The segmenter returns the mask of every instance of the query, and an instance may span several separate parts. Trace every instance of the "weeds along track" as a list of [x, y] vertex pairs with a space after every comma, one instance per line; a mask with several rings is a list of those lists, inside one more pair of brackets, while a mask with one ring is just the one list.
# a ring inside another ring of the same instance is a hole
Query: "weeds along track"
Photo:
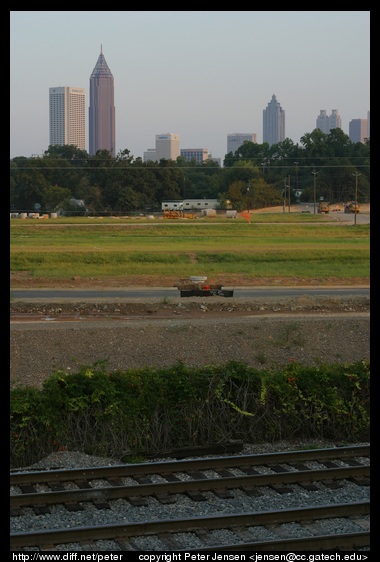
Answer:
[[[369, 547], [369, 501], [337, 502], [324, 505], [316, 504], [313, 493], [322, 487], [331, 491], [331, 496], [348, 481], [359, 487], [369, 487], [370, 457], [370, 446], [353, 446], [277, 453], [200, 458], [187, 460], [153, 462], [82, 469], [67, 469], [26, 472], [11, 472], [10, 480], [11, 523], [28, 515], [28, 525], [24, 531], [11, 532], [10, 539], [11, 550], [29, 549], [74, 550], [122, 550], [127, 551], [150, 550], [310, 550], [331, 549], [352, 550]], [[153, 501], [162, 507], [159, 517], [149, 520], [121, 522], [116, 523], [112, 516], [115, 503], [122, 501], [138, 509]], [[57, 509], [72, 513], [89, 510], [107, 513], [107, 524], [57, 527], [55, 516]], [[233, 498], [237, 493], [253, 498], [267, 499], [267, 510], [219, 514], [218, 502]], [[210, 501], [212, 495], [213, 514], [195, 517], [168, 517], [165, 508], [175, 506], [185, 500], [196, 505]], [[307, 499], [303, 507], [295, 509], [275, 509], [274, 495], [300, 493], [300, 489]], [[44, 521], [43, 527], [29, 523], [31, 514], [37, 519], [42, 516]], [[341, 532], [343, 518], [351, 528], [346, 532]], [[53, 522], [48, 528], [49, 516]]]

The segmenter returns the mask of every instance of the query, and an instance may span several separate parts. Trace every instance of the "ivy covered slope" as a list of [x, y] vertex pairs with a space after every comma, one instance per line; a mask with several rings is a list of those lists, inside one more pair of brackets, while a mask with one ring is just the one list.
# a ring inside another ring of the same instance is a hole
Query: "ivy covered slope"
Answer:
[[370, 366], [366, 361], [349, 364], [321, 365], [317, 367], [306, 367], [292, 361], [283, 369], [256, 369], [239, 362], [231, 362], [216, 366], [190, 367], [177, 363], [168, 368], [153, 368], [110, 371], [104, 362], [81, 368], [75, 373], [56, 372], [44, 382], [42, 389], [32, 388], [14, 389], [10, 393], [11, 467], [27, 466], [56, 450], [74, 450], [93, 455], [121, 458], [123, 454], [140, 456], [143, 452], [150, 454], [178, 447], [219, 443], [238, 439], [250, 443], [273, 442], [284, 439], [322, 439], [346, 443], [369, 441]]

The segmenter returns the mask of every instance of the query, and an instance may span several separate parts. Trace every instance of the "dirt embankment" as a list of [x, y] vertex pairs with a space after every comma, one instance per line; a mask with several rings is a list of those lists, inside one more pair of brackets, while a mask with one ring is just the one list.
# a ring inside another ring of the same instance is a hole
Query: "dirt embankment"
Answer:
[[[197, 367], [213, 364], [224, 364], [230, 361], [243, 362], [253, 367], [266, 369], [282, 367], [292, 362], [313, 366], [320, 364], [369, 360], [370, 348], [370, 329], [369, 298], [326, 298], [303, 297], [288, 299], [251, 299], [247, 301], [221, 297], [199, 298], [175, 299], [171, 302], [149, 302], [139, 303], [107, 302], [67, 304], [39, 303], [14, 303], [11, 308], [12, 314], [10, 345], [10, 373], [11, 387], [24, 386], [40, 387], [47, 378], [56, 371], [77, 372], [81, 366], [92, 366], [96, 361], [106, 362], [108, 369], [160, 368], [172, 367], [178, 362]], [[19, 321], [14, 319], [21, 314]]]

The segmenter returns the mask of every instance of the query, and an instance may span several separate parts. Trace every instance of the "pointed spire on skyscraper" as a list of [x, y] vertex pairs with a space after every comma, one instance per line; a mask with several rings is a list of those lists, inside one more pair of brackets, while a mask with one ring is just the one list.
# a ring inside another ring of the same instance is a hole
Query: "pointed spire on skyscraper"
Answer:
[[98, 76], [107, 77], [113, 79], [113, 76], [108, 66], [104, 56], [102, 52], [102, 44], [101, 47], [101, 51], [98, 59], [90, 78], [100, 77]]

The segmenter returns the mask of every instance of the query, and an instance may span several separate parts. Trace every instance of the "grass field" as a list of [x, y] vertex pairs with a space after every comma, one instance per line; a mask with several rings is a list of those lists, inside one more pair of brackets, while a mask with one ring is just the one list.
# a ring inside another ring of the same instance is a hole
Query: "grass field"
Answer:
[[[10, 220], [10, 272], [27, 272], [34, 277], [50, 279], [67, 279], [75, 276], [92, 277], [142, 276], [146, 275], [186, 277], [190, 275], [205, 275], [209, 278], [223, 274], [241, 274], [259, 277], [300, 277], [321, 279], [335, 277], [342, 279], [362, 278], [368, 280], [370, 271], [370, 225], [337, 225], [324, 221], [321, 216], [296, 213], [264, 213], [255, 215], [253, 221], [222, 219], [210, 222], [209, 218], [191, 221], [134, 219], [98, 219], [78, 218], [46, 220]], [[274, 216], [281, 217], [282, 221], [274, 220]]]

